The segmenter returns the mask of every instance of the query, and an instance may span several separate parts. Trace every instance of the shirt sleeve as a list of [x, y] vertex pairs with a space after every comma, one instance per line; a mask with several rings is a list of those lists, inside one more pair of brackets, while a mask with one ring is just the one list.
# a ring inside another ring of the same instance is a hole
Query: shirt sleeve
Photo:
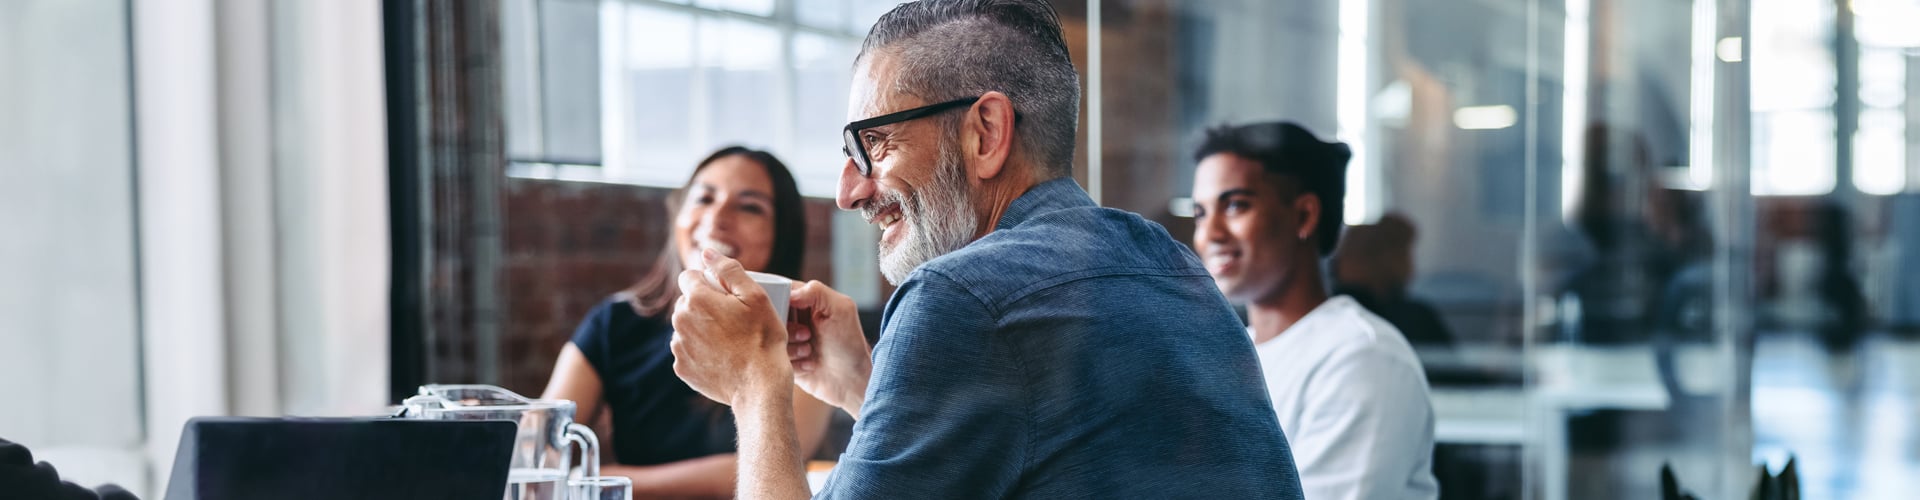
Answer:
[[1347, 500], [1399, 498], [1405, 492], [1420, 461], [1432, 454], [1432, 418], [1429, 397], [1417, 368], [1395, 361], [1385, 353], [1357, 351], [1328, 360], [1324, 371], [1315, 375], [1307, 390], [1303, 424], [1292, 444], [1306, 499]]
[[570, 341], [580, 351], [602, 380], [607, 380], [607, 375], [603, 370], [607, 363], [610, 352], [609, 342], [611, 317], [613, 312], [612, 307], [632, 307], [624, 301], [615, 299], [603, 302], [590, 311], [577, 327]]
[[996, 321], [979, 299], [944, 276], [925, 270], [902, 286], [885, 316], [882, 338], [876, 347], [866, 400], [848, 447], [821, 491], [818, 498], [943, 498], [962, 492], [983, 498], [1004, 497], [1016, 487], [1026, 456], [1030, 428], [1021, 367], [1005, 340], [996, 336]]

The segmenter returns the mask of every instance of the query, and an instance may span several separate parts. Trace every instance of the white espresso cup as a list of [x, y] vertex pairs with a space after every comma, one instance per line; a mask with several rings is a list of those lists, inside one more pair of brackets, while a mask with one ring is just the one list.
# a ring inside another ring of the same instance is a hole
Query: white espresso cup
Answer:
[[786, 323], [788, 317], [792, 280], [782, 276], [772, 274], [748, 271], [747, 274], [764, 289], [782, 325]]

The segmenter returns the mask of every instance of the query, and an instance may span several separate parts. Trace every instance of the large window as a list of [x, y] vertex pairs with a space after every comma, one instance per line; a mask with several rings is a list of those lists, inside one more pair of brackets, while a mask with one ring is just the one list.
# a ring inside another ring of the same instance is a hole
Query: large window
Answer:
[[[503, 40], [506, 50], [509, 149], [512, 175], [678, 187], [702, 155], [723, 146], [736, 144], [773, 151], [794, 171], [803, 194], [831, 197], [843, 159], [837, 130], [844, 124], [851, 63], [868, 26], [896, 2], [872, 0], [506, 0]], [[556, 107], [588, 101], [596, 105], [569, 107], [586, 112], [557, 112]], [[598, 54], [593, 64], [580, 64], [584, 54]], [[598, 33], [584, 42], [581, 33]]]
[[1914, 29], [1913, 22], [1920, 19], [1920, 2], [1909, 0], [1856, 0], [1845, 4], [1855, 15], [1855, 38], [1860, 45], [1858, 65], [1860, 114], [1858, 126], [1853, 137], [1853, 166], [1852, 179], [1857, 189], [1866, 194], [1884, 195], [1904, 192], [1910, 185], [1911, 172], [1918, 164], [1910, 150], [1909, 122], [1914, 116], [1907, 101], [1912, 47], [1920, 47], [1920, 30]]
[[1754, 194], [1781, 195], [1812, 195], [1830, 192], [1835, 188], [1835, 82], [1833, 43], [1833, 3], [1819, 0], [1785, 0], [1753, 3], [1752, 23], [1754, 34], [1752, 70], [1753, 134], [1753, 166], [1752, 187]]

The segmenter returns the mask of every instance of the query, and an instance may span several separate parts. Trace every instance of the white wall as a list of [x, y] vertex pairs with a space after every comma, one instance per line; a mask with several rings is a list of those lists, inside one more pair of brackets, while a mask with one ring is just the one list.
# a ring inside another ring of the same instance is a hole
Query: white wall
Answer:
[[0, 437], [30, 446], [38, 459], [60, 461], [62, 474], [86, 484], [110, 480], [140, 489], [139, 450], [142, 440], [137, 332], [134, 186], [125, 3], [117, 0], [11, 0], [0, 4], [0, 103], [0, 250]]
[[380, 0], [347, 0], [320, 2], [293, 0], [274, 4], [274, 127], [280, 307], [279, 334], [282, 411], [296, 415], [368, 415], [382, 412], [388, 397], [388, 289], [389, 265], [387, 167]]
[[214, 13], [212, 0], [147, 0], [133, 3], [134, 76], [140, 236], [142, 325], [147, 451], [156, 478], [168, 473], [182, 426], [191, 416], [228, 414], [225, 321], [217, 125]]
[[148, 498], [163, 490], [180, 428], [189, 417], [207, 415], [368, 415], [382, 412], [387, 398], [387, 201], [380, 1], [142, 0], [7, 0], [0, 5], [0, 200], [0, 437], [28, 445], [38, 459], [53, 462], [65, 478], [86, 484], [114, 481]]

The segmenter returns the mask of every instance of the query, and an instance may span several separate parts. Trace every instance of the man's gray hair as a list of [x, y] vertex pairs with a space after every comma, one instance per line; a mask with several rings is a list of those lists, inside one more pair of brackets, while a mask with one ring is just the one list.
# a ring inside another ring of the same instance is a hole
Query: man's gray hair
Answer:
[[[922, 98], [929, 104], [982, 95], [990, 90], [1006, 93], [1021, 123], [1015, 127], [1017, 144], [1038, 167], [1043, 178], [1070, 176], [1079, 109], [1080, 87], [1056, 12], [1046, 0], [921, 0], [902, 4], [880, 17], [866, 38], [855, 64], [883, 51], [895, 61], [898, 72], [893, 91]], [[954, 131], [960, 117], [946, 118], [948, 131]]]

